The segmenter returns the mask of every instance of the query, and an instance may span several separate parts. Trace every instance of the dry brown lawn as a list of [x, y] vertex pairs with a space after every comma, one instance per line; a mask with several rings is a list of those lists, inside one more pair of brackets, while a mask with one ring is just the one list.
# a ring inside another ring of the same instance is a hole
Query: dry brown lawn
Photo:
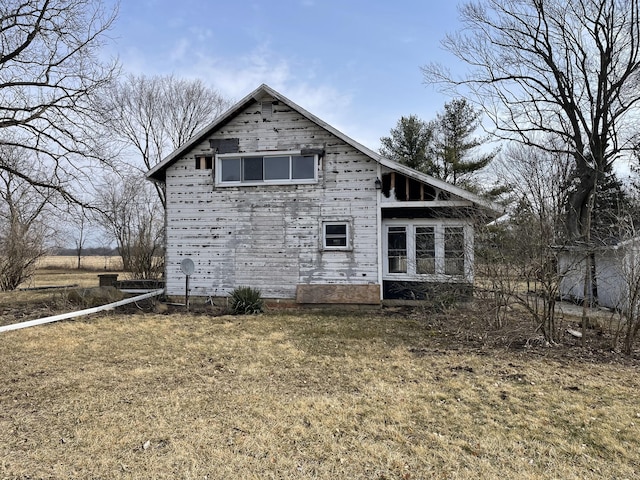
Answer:
[[512, 350], [483, 348], [452, 341], [444, 323], [436, 318], [385, 312], [331, 315], [314, 312], [281, 313], [242, 317], [174, 314], [108, 315], [52, 324], [0, 334], [0, 479], [307, 479], [428, 479], [432, 478], [577, 479], [631, 479], [640, 477], [640, 377], [633, 361], [611, 363], [595, 357], [571, 358], [551, 349]]

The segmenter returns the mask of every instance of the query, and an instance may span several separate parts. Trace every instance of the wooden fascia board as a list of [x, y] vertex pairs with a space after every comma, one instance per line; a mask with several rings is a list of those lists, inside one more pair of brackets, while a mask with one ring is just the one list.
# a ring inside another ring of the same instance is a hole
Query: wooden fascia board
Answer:
[[381, 201], [380, 206], [382, 208], [445, 208], [450, 207], [450, 208], [473, 207], [474, 203], [468, 200], [437, 200], [433, 201]]

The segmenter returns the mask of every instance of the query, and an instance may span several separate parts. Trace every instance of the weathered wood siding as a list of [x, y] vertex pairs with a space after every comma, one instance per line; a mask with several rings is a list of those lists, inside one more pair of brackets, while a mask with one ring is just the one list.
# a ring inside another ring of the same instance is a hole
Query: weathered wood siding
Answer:
[[[636, 272], [639, 265], [640, 247], [635, 241], [628, 243], [620, 248], [613, 247], [595, 252], [593, 258], [595, 265], [595, 272], [597, 296], [596, 301], [599, 306], [604, 307], [623, 310], [629, 307], [629, 288], [628, 283], [631, 272]], [[584, 300], [584, 294], [586, 261], [584, 252], [576, 251], [563, 251], [558, 254], [558, 272], [561, 276], [560, 289], [560, 295], [561, 299], [580, 302]], [[587, 300], [593, 300], [593, 285], [590, 279], [587, 288]]]
[[[190, 280], [191, 295], [227, 295], [234, 287], [244, 285], [260, 288], [264, 296], [270, 298], [296, 298], [296, 284], [377, 284], [377, 214], [375, 181], [377, 174], [377, 163], [284, 104], [274, 104], [270, 118], [263, 119], [260, 102], [255, 102], [205, 139], [166, 170], [167, 204], [167, 291], [171, 296], [184, 294], [185, 278], [180, 269], [180, 261], [189, 256], [197, 266]], [[195, 155], [213, 155], [208, 139], [239, 138], [239, 152], [295, 151], [304, 148], [322, 148], [326, 153], [320, 158], [318, 184], [215, 187], [211, 170], [195, 170]], [[322, 225], [323, 221], [351, 221], [353, 248], [349, 251], [322, 251]]]

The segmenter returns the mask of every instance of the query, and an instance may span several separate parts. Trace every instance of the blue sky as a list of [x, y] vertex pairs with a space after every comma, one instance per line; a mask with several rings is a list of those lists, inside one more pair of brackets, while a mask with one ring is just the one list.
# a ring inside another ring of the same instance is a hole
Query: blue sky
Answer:
[[423, 83], [420, 67], [432, 61], [440, 61], [451, 67], [455, 60], [441, 48], [440, 41], [446, 33], [455, 31], [459, 27], [456, 2], [420, 0], [372, 1], [350, 0], [139, 0], [122, 0], [117, 21], [110, 35], [114, 41], [109, 47], [110, 53], [118, 56], [125, 71], [137, 74], [172, 74], [187, 78], [199, 78], [228, 98], [239, 100], [264, 82], [353, 138], [373, 149], [379, 149], [379, 138], [386, 135], [402, 115], [415, 114], [426, 120], [432, 119], [449, 98]]

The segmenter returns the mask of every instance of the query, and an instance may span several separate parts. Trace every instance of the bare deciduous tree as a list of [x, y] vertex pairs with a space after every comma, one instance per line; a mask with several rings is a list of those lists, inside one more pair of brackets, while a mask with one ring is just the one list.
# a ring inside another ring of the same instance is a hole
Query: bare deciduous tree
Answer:
[[[564, 241], [559, 226], [564, 222], [563, 213], [572, 171], [572, 160], [568, 155], [551, 154], [530, 147], [514, 144], [504, 151], [504, 156], [492, 166], [501, 181], [511, 186], [514, 203], [509, 220], [492, 224], [479, 230], [477, 272], [482, 284], [479, 293], [487, 295], [492, 304], [494, 325], [498, 327], [503, 326], [506, 311], [514, 304], [528, 312], [548, 342], [558, 342], [559, 330], [556, 320], [555, 307], [563, 272], [558, 272], [557, 246]], [[572, 265], [565, 265], [561, 268], [572, 268]]]
[[163, 273], [163, 253], [164, 214], [151, 185], [139, 174], [132, 174], [110, 178], [98, 194], [97, 203], [96, 220], [110, 237], [116, 241], [123, 263], [124, 269], [138, 279], [157, 279]]
[[29, 170], [33, 179], [43, 178], [42, 172], [38, 172], [37, 167], [29, 158], [25, 150], [4, 145], [0, 149], [0, 159], [11, 168], [7, 170], [0, 169], [0, 290], [14, 290], [34, 273], [37, 260], [46, 254], [46, 239], [52, 237], [52, 231], [44, 217], [51, 202], [52, 190], [42, 187], [34, 187], [32, 183], [14, 174], [11, 170], [21, 168]]
[[[107, 125], [112, 133], [119, 136], [125, 147], [129, 149], [142, 160], [141, 169], [148, 170], [162, 160], [172, 149], [176, 149], [187, 141], [199, 130], [204, 127], [229, 106], [229, 102], [221, 97], [217, 91], [207, 87], [199, 80], [185, 80], [170, 76], [156, 76], [150, 77], [129, 75], [121, 82], [113, 85], [108, 96], [100, 101], [100, 107]], [[154, 184], [163, 207], [165, 203], [164, 192], [160, 184]]]
[[[444, 47], [471, 67], [467, 75], [458, 78], [441, 65], [433, 64], [423, 67], [426, 82], [439, 83], [456, 91], [460, 87], [469, 89], [494, 124], [498, 135], [556, 154], [570, 155], [574, 164], [575, 183], [567, 198], [567, 229], [572, 238], [587, 237], [588, 231], [590, 198], [596, 187], [597, 178], [609, 169], [613, 161], [635, 144], [635, 124], [640, 102], [640, 0], [482, 0], [464, 4], [460, 10], [463, 27], [459, 33], [446, 36]], [[547, 144], [541, 132], [549, 133], [563, 141]]]
[[91, 226], [89, 210], [78, 204], [72, 204], [67, 206], [65, 213], [65, 220], [68, 225], [67, 239], [73, 239], [75, 253], [77, 261], [76, 267], [79, 271], [82, 267], [82, 259], [87, 241], [90, 234]]
[[99, 55], [99, 49], [107, 39], [105, 35], [115, 18], [116, 11], [105, 9], [99, 0], [5, 0], [0, 7], [0, 144], [10, 147], [19, 147], [27, 150], [40, 167], [47, 167], [47, 177], [36, 177], [24, 164], [10, 164], [0, 157], [0, 171], [10, 174], [11, 178], [19, 178], [38, 188], [45, 188], [57, 191], [69, 200], [76, 200], [68, 184], [79, 176], [89, 160], [102, 158], [92, 125], [94, 113], [90, 103], [91, 97], [112, 80], [117, 71], [117, 62], [104, 63]]

